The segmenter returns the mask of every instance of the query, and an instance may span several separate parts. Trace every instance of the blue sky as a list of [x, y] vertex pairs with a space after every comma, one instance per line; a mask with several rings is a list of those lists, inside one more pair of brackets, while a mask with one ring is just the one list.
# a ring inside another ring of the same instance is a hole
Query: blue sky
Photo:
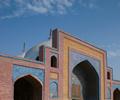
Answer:
[[120, 0], [0, 0], [0, 52], [5, 54], [16, 55], [21, 54], [22, 48], [23, 43], [25, 42], [26, 44], [26, 48], [28, 49], [34, 45], [40, 42], [47, 40], [49, 33], [50, 29], [58, 28], [70, 33], [71, 34], [75, 36], [107, 51], [107, 55], [108, 65], [112, 67], [114, 70], [114, 79], [119, 79], [120, 81], [120, 72], [119, 74], [120, 66]]

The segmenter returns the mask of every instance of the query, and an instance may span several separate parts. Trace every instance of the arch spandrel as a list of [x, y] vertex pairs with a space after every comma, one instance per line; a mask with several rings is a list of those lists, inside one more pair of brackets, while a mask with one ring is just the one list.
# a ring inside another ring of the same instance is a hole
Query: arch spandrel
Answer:
[[69, 54], [70, 55], [69, 66], [71, 70], [71, 72], [74, 67], [75, 66], [81, 62], [85, 61], [86, 60], [90, 62], [91, 64], [95, 69], [99, 76], [100, 78], [100, 61], [97, 59], [84, 55], [84, 54], [73, 51], [70, 51]]
[[33, 68], [29, 68], [24, 66], [17, 65], [14, 65], [13, 68], [13, 81], [14, 81], [23, 76], [30, 75], [34, 76], [40, 80], [41, 80], [42, 83], [44, 83], [44, 70], [40, 69]]

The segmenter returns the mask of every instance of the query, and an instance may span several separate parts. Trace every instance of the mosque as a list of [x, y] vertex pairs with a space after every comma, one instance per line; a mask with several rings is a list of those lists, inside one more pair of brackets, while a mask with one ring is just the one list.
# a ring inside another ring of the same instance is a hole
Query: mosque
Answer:
[[3, 54], [0, 54], [0, 100], [120, 100], [120, 81], [113, 80], [112, 68], [108, 67], [106, 59], [106, 51], [105, 51], [75, 37], [71, 35], [70, 34], [58, 29], [55, 29], [50, 32], [51, 33], [50, 38], [46, 41], [42, 43], [38, 44], [34, 46], [30, 49], [25, 52], [20, 56], [16, 56], [16, 57]]

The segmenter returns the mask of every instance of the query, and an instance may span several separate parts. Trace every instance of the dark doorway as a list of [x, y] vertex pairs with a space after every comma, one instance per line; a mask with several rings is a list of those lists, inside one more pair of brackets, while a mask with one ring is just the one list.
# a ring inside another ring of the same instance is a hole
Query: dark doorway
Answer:
[[[78, 86], [82, 86], [81, 89], [82, 88], [81, 90], [77, 90], [75, 91], [80, 91], [79, 95], [80, 94], [81, 95], [82, 93], [82, 100], [99, 100], [99, 77], [96, 71], [92, 65], [89, 61], [86, 60], [82, 62], [75, 66], [72, 72], [73, 75], [77, 77], [78, 80], [76, 80], [76, 83], [79, 83], [77, 82], [79, 79], [80, 85]], [[72, 100], [81, 100], [81, 96], [76, 95], [78, 96], [76, 97], [72, 97]], [[72, 88], [72, 94], [75, 93], [73, 90]], [[79, 88], [75, 88], [78, 89], [79, 89]]]
[[113, 100], [120, 100], [120, 93], [119, 89], [116, 89], [113, 94]]
[[42, 87], [41, 83], [31, 76], [29, 75], [27, 76], [25, 76], [17, 80], [14, 85], [14, 100], [42, 100]]

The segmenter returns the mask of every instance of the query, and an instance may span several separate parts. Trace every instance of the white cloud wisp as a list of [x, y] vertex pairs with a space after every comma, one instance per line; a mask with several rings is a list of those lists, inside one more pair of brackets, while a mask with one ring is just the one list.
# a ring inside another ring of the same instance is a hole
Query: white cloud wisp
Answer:
[[[72, 9], [72, 11], [74, 7], [72, 6], [80, 6], [87, 7], [91, 9], [91, 8], [95, 8], [95, 1], [97, 0], [88, 0], [87, 2], [84, 0], [0, 0], [0, 18], [3, 19], [7, 19], [16, 17], [29, 15], [40, 14], [58, 14], [62, 15], [68, 13], [66, 12], [71, 11], [68, 9]], [[73, 5], [76, 3], [78, 5]]]

